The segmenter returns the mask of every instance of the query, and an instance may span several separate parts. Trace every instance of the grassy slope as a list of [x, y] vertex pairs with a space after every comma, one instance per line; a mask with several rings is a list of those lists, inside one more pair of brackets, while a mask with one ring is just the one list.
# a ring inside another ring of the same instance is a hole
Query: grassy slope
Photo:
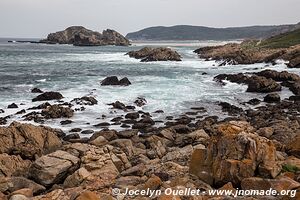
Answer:
[[259, 47], [268, 48], [284, 48], [299, 44], [300, 44], [300, 29], [297, 29], [297, 30], [282, 34], [272, 37], [262, 41], [259, 45]]

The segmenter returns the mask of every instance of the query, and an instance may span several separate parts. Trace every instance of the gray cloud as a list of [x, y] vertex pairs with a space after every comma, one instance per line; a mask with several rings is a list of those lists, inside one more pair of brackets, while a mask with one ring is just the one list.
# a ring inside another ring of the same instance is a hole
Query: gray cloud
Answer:
[[44, 37], [50, 32], [54, 32], [65, 28], [72, 25], [82, 25], [88, 28], [100, 31], [107, 28], [115, 29], [124, 34], [147, 27], [152, 26], [162, 25], [166, 26], [182, 24], [199, 25], [215, 27], [241, 26], [250, 25], [262, 25], [296, 23], [300, 21], [300, 0], [192, 0], [0, 0], [0, 37]]

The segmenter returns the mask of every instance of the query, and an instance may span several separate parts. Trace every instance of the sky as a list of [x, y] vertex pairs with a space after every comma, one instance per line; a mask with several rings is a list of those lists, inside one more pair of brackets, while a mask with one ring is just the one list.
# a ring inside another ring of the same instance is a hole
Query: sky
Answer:
[[125, 35], [130, 32], [137, 31], [152, 26], [193, 25], [216, 27], [229, 27], [257, 25], [291, 24], [300, 22], [300, 0], [0, 0], [0, 37], [39, 38], [45, 38], [48, 33], [63, 30], [68, 27], [74, 25], [81, 25], [92, 30], [101, 31], [108, 28], [113, 29]]

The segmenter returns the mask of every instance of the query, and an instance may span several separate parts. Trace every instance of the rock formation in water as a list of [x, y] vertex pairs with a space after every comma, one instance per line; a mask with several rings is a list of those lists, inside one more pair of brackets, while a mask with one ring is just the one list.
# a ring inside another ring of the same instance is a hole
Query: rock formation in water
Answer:
[[169, 48], [159, 47], [161, 48], [154, 48], [146, 47], [136, 51], [131, 51], [126, 54], [129, 55], [129, 56], [137, 59], [141, 59], [141, 62], [160, 61], [181, 61], [181, 57], [176, 51], [172, 50]]
[[107, 45], [126, 46], [130, 45], [130, 43], [128, 39], [127, 39], [119, 33], [113, 30], [109, 29], [105, 30], [101, 33], [87, 29], [81, 26], [73, 26], [68, 28], [63, 31], [61, 31], [54, 33], [50, 33], [46, 39], [40, 41], [41, 43], [54, 44], [72, 44], [76, 46], [103, 46]]

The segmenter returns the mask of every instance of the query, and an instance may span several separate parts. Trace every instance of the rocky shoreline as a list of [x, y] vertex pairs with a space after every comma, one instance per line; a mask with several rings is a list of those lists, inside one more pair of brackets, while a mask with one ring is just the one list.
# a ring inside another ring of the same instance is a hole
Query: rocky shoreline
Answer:
[[204, 47], [198, 49], [193, 52], [198, 54], [200, 58], [208, 60], [215, 60], [219, 62], [219, 66], [230, 65], [246, 64], [263, 63], [275, 63], [276, 60], [280, 59], [284, 60], [288, 62], [288, 67], [293, 68], [299, 68], [300, 64], [300, 59], [299, 61], [300, 53], [300, 45], [297, 45], [286, 48], [265, 48], [259, 47], [259, 41], [245, 41], [240, 44], [227, 44], [222, 46]]
[[[123, 110], [125, 114], [109, 121], [94, 125], [103, 128], [99, 131], [84, 130], [73, 128], [68, 135], [60, 129], [14, 122], [5, 127], [0, 127], [0, 199], [61, 200], [128, 199], [233, 199], [233, 197], [204, 195], [198, 196], [160, 196], [153, 198], [142, 196], [113, 196], [113, 187], [125, 192], [126, 188], [138, 190], [148, 189], [157, 190], [193, 188], [208, 191], [214, 189], [252, 189], [263, 190], [272, 188], [278, 191], [285, 190], [297, 190], [297, 197], [281, 196], [267, 196], [240, 197], [236, 199], [299, 199], [300, 179], [300, 120], [299, 115], [300, 109], [300, 76], [287, 72], [278, 72], [271, 69], [251, 74], [221, 74], [215, 77], [215, 81], [221, 83], [220, 87], [225, 84], [224, 80], [248, 85], [248, 92], [266, 93], [265, 99], [254, 99], [244, 103], [256, 106], [251, 109], [245, 109], [223, 102], [219, 102], [221, 109], [230, 116], [222, 120], [217, 116], [208, 116], [204, 107], [195, 107], [178, 117], [168, 116], [161, 127], [154, 126], [159, 122], [152, 119], [151, 113], [135, 111], [135, 107], [141, 107], [147, 104], [146, 99], [138, 98], [130, 106], [118, 101], [111, 103], [112, 110]], [[62, 119], [61, 125], [72, 123], [72, 117], [76, 111], [73, 106], [78, 105], [84, 110], [86, 105], [93, 106], [99, 102], [92, 96], [77, 97], [70, 102], [64, 102], [63, 94], [56, 92], [44, 92], [35, 87], [31, 92], [40, 93], [33, 101], [41, 101], [41, 105], [25, 110], [20, 110], [17, 114], [23, 114], [25, 120], [32, 120], [38, 123], [55, 118]], [[109, 85], [123, 87], [131, 83], [127, 78], [109, 77], [102, 81], [102, 87]], [[288, 87], [295, 95], [283, 100], [275, 93], [283, 87]], [[119, 124], [125, 130], [117, 131], [109, 128], [111, 124]], [[8, 116], [0, 119], [1, 124], [5, 124]], [[91, 136], [81, 138], [79, 132]], [[161, 109], [154, 113], [163, 113]], [[9, 106], [16, 108], [16, 103]], [[50, 105], [51, 100], [56, 103]]]

